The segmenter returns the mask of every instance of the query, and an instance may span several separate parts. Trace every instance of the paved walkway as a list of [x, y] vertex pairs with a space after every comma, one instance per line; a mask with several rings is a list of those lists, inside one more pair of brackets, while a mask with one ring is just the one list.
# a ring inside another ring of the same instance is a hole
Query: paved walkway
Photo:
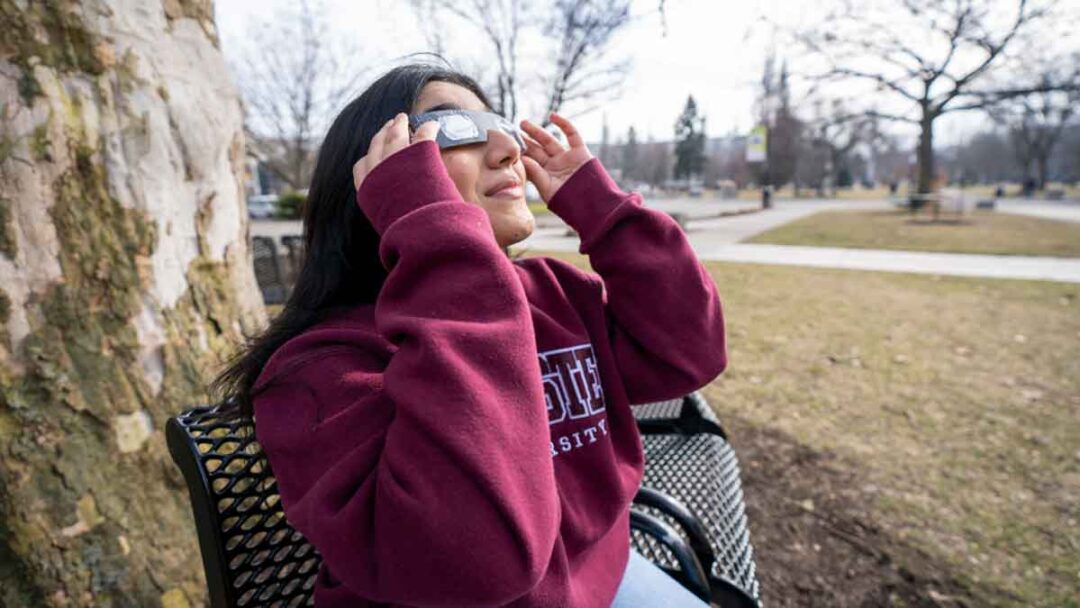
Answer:
[[[821, 211], [836, 209], [890, 209], [888, 203], [881, 201], [860, 201], [806, 200], [777, 202], [770, 210], [725, 217], [715, 217], [722, 211], [746, 209], [756, 209], [760, 204], [744, 201], [731, 201], [713, 204], [691, 212], [686, 211], [681, 201], [660, 201], [654, 202], [646, 200], [646, 206], [670, 212], [686, 212], [691, 219], [685, 229], [695, 249], [723, 244], [733, 244], [755, 235]], [[576, 251], [578, 244], [576, 237], [565, 237], [566, 225], [552, 213], [542, 223], [538, 217], [537, 228], [530, 237], [514, 247], [526, 246], [537, 250]]]
[[[806, 266], [815, 267], [1013, 279], [1045, 280], [1080, 283], [1080, 258], [962, 254], [842, 248], [789, 246], [740, 243], [746, 238], [822, 210], [833, 208], [888, 208], [888, 203], [879, 201], [820, 202], [816, 201], [781, 201], [772, 209], [751, 214], [724, 218], [692, 220], [687, 227], [687, 237], [702, 260]], [[578, 251], [580, 241], [574, 236], [565, 237], [565, 228], [538, 228], [530, 238], [513, 247], [526, 247], [540, 251]], [[1064, 219], [1075, 211], [1078, 219], [1070, 221], [1080, 221], [1080, 205], [1062, 205], [1062, 210], [1051, 204], [1017, 206], [1029, 215], [1044, 212], [1048, 207]]]
[[757, 244], [733, 244], [706, 250], [698, 250], [700, 259], [877, 271], [1014, 279], [1025, 279], [1080, 283], [1080, 259], [1030, 256], [988, 255], [900, 251], [844, 248], [791, 246]]
[[1055, 201], [1033, 200], [998, 200], [997, 210], [1002, 212], [1062, 221], [1080, 222], [1080, 200]]

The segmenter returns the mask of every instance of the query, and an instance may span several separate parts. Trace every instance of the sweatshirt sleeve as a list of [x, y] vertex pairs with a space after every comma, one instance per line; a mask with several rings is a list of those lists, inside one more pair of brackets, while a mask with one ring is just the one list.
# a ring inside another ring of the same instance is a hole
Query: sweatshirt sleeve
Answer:
[[680, 397], [709, 383], [726, 368], [727, 358], [724, 322], [720, 298], [714, 280], [697, 257], [680, 225], [665, 212], [645, 207], [639, 192], [622, 192], [596, 157], [578, 169], [558, 190], [547, 205], [580, 236], [579, 253], [589, 256], [591, 266], [598, 272], [610, 343], [632, 405]]
[[511, 261], [497, 244], [484, 209], [462, 200], [444, 167], [435, 142], [418, 142], [390, 156], [365, 177], [356, 200], [381, 235], [380, 256], [389, 273], [373, 310], [377, 333], [397, 347], [389, 358], [374, 356], [361, 338], [334, 334], [324, 357], [313, 357], [256, 401], [257, 429], [275, 474], [289, 521], [319, 550], [331, 574], [352, 592], [376, 602], [422, 606], [501, 605], [528, 592], [545, 574], [558, 536], [561, 514], [550, 449], [546, 407], [531, 315], [524, 289]]

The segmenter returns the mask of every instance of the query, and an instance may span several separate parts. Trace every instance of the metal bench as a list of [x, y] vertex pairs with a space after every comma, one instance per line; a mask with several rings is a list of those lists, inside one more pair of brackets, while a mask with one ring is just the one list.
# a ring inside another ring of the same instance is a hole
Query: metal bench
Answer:
[[281, 241], [286, 253], [285, 258], [287, 261], [286, 284], [290, 286], [290, 290], [295, 283], [301, 267], [304, 247], [302, 237], [297, 235], [286, 235], [281, 237]]
[[[212, 607], [257, 606], [291, 607], [312, 605], [312, 591], [321, 558], [315, 548], [287, 523], [269, 464], [248, 421], [222, 419], [217, 406], [195, 407], [169, 419], [165, 429], [170, 453], [187, 481]], [[637, 406], [636, 413], [642, 415], [646, 457], [645, 479], [631, 509], [631, 536], [635, 548], [699, 596], [721, 606], [759, 606], [758, 590], [735, 459], [719, 427], [690, 426], [671, 434], [651, 431], [680, 429], [671, 419], [693, 420], [698, 416], [716, 418], [696, 392], [678, 404], [667, 402]]]
[[279, 304], [284, 303], [289, 292], [281, 266], [277, 248], [272, 237], [254, 236], [251, 240], [251, 244], [255, 278], [262, 293], [264, 304]]

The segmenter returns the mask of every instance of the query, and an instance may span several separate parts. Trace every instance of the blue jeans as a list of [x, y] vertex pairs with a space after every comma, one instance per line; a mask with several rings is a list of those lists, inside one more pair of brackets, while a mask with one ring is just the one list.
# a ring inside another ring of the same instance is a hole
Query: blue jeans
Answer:
[[710, 604], [706, 603], [661, 569], [635, 550], [631, 548], [630, 557], [622, 581], [618, 589], [611, 608], [646, 608], [650, 607], [691, 608], [709, 608]]

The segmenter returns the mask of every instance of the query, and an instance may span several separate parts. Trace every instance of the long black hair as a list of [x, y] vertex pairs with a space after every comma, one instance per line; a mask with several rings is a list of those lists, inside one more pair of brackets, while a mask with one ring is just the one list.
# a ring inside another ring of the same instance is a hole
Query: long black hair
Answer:
[[283, 307], [261, 334], [247, 340], [208, 387], [210, 394], [221, 402], [223, 415], [253, 418], [252, 387], [269, 358], [285, 342], [339, 310], [363, 304], [374, 304], [387, 275], [378, 255], [379, 236], [356, 203], [352, 167], [366, 153], [370, 141], [386, 122], [400, 112], [410, 113], [423, 87], [432, 80], [453, 83], [469, 89], [490, 109], [489, 99], [474, 79], [460, 72], [443, 59], [443, 66], [432, 63], [411, 63], [392, 68], [374, 82], [339, 113], [328, 130], [319, 149], [306, 203], [302, 211], [304, 252], [301, 267], [292, 290]]

